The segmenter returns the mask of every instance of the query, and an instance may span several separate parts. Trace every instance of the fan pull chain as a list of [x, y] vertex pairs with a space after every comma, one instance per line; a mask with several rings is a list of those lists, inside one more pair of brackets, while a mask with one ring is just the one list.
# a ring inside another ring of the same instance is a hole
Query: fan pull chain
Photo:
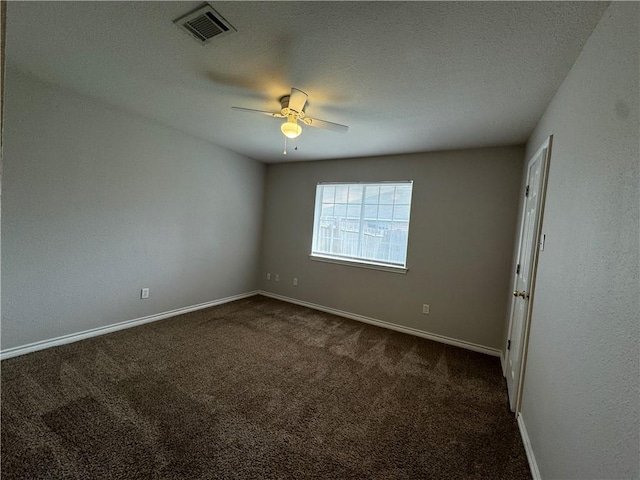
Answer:
[[[287, 149], [287, 138], [288, 137], [284, 136], [284, 146], [283, 155], [287, 155], [288, 154]], [[297, 151], [298, 149], [298, 147], [296, 143], [294, 150]]]

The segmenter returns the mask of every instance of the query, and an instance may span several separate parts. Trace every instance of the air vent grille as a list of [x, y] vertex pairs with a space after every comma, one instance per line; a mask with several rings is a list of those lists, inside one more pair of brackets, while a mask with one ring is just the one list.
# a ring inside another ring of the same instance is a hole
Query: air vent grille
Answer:
[[205, 4], [197, 9], [175, 20], [174, 23], [187, 32], [201, 44], [205, 44], [215, 37], [220, 37], [235, 32], [235, 28], [228, 23], [224, 18], [209, 5]]

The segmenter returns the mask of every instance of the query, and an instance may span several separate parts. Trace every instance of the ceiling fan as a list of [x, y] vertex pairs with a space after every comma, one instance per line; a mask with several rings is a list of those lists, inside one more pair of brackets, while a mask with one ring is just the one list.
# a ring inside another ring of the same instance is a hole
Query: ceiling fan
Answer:
[[[308, 98], [306, 93], [296, 88], [292, 88], [290, 94], [283, 96], [280, 100], [281, 108], [280, 112], [271, 112], [232, 106], [233, 109], [246, 112], [267, 115], [276, 118], [282, 118], [287, 120], [281, 126], [281, 130], [285, 137], [292, 139], [297, 138], [302, 132], [301, 122], [305, 125], [343, 133], [347, 132], [348, 126], [313, 118], [307, 117], [304, 109]], [[284, 154], [286, 154], [286, 142], [285, 149]]]

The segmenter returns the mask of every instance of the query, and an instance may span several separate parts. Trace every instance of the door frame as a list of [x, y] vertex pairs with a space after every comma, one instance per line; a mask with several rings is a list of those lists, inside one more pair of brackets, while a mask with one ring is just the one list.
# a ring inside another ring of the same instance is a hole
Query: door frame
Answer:
[[[521, 409], [528, 348], [531, 319], [535, 294], [538, 261], [540, 249], [545, 247], [541, 242], [542, 234], [542, 226], [544, 214], [550, 161], [553, 141], [553, 135], [550, 135], [529, 159], [525, 167], [528, 176], [530, 166], [545, 148], [547, 153], [542, 157], [539, 200], [533, 235], [533, 241], [536, 246], [533, 250], [528, 286], [530, 286], [523, 327], [520, 364], [518, 380], [516, 390], [516, 397], [514, 413], [517, 416]], [[520, 197], [524, 199], [520, 213], [521, 219], [516, 250], [515, 263], [518, 263], [522, 250], [522, 240], [527, 204], [525, 195], [526, 183]], [[509, 311], [509, 324], [507, 342], [511, 341], [514, 313], [516, 306], [516, 298], [510, 295], [511, 301], [511, 307]], [[508, 373], [509, 348], [505, 353], [505, 377]], [[511, 293], [517, 288], [518, 276], [514, 274], [511, 289]]]
[[[6, 31], [7, 1], [3, 0], [0, 3], [0, 217], [1, 217], [2, 205], [1, 206], [2, 194], [3, 162], [3, 148], [4, 144], [3, 140], [4, 116], [4, 108], [5, 104], [4, 100], [5, 86], [5, 67], [6, 45]], [[1, 285], [1, 239], [0, 242], [0, 319], [2, 307], [1, 294], [2, 290]], [[0, 219], [0, 230], [1, 228], [1, 218]]]

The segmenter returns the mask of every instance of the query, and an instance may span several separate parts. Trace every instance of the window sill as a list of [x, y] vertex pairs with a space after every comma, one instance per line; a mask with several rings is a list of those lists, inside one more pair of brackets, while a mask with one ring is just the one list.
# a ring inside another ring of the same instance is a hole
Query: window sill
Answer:
[[310, 260], [356, 267], [384, 271], [399, 274], [405, 274], [408, 272], [408, 268], [385, 265], [373, 263], [368, 263], [343, 259], [337, 259], [337, 258], [321, 256], [320, 255], [309, 255]]

